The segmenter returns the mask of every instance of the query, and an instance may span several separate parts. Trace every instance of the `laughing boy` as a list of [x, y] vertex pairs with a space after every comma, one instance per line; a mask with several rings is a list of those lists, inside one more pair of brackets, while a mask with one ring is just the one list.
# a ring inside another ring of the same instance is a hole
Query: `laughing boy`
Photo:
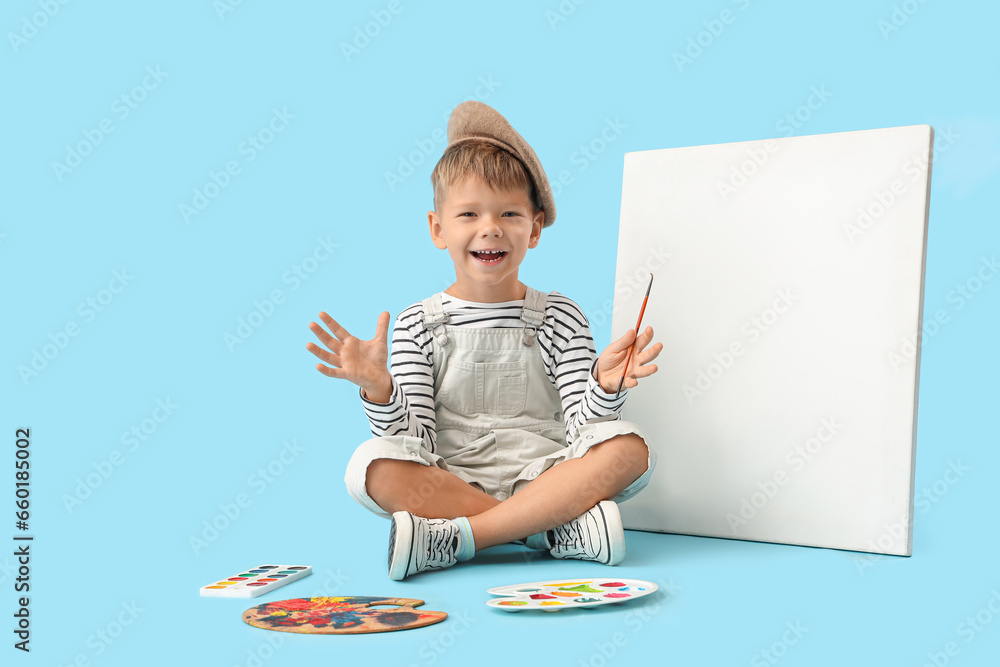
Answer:
[[[655, 454], [640, 426], [619, 419], [629, 389], [658, 369], [651, 363], [662, 349], [649, 326], [640, 336], [632, 329], [597, 356], [586, 318], [578, 305], [557, 292], [541, 293], [518, 281], [518, 270], [528, 251], [538, 245], [542, 229], [554, 223], [556, 215], [551, 188], [535, 152], [498, 112], [483, 103], [468, 101], [455, 108], [448, 124], [448, 145], [432, 174], [434, 209], [428, 213], [430, 240], [454, 262], [456, 279], [449, 288], [403, 310], [395, 321], [389, 358], [387, 311], [380, 314], [373, 340], [359, 341], [326, 313], [309, 326], [323, 347], [309, 342], [321, 373], [357, 384], [374, 437], [359, 446], [347, 467], [346, 484], [353, 499], [377, 515], [391, 518], [388, 576], [395, 580], [471, 559], [478, 550], [516, 540], [559, 558], [574, 558], [615, 565], [625, 557], [625, 536], [617, 505], [645, 487], [655, 464]], [[620, 396], [615, 396], [623, 373], [627, 376]], [[633, 359], [626, 370], [626, 356], [634, 344]]]

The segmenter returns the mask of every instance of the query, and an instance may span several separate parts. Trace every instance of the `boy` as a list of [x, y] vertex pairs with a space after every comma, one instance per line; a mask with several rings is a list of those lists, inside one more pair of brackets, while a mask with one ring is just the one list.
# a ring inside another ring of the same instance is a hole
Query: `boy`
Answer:
[[616, 397], [629, 347], [636, 345], [623, 390], [657, 371], [650, 363], [663, 347], [659, 343], [646, 349], [653, 337], [651, 326], [638, 336], [631, 330], [597, 357], [585, 317], [576, 304], [555, 292], [545, 295], [518, 282], [518, 269], [528, 250], [537, 246], [542, 228], [555, 222], [555, 207], [547, 178], [533, 150], [497, 111], [472, 100], [456, 107], [448, 123], [448, 146], [432, 175], [435, 209], [427, 214], [431, 239], [438, 248], [447, 249], [456, 268], [456, 282], [446, 290], [404, 310], [397, 318], [392, 341], [391, 373], [386, 367], [389, 313], [381, 313], [373, 340], [358, 341], [326, 313], [319, 314], [333, 336], [313, 321], [309, 326], [327, 350], [311, 343], [306, 347], [324, 363], [315, 366], [321, 373], [357, 384], [375, 437], [358, 447], [348, 466], [346, 482], [353, 499], [376, 514], [390, 516], [389, 577], [396, 580], [470, 559], [478, 549], [522, 539], [529, 548], [548, 550], [554, 556], [618, 564], [625, 556], [624, 532], [615, 500], [623, 501], [645, 487], [656, 459], [640, 427], [618, 418], [627, 391]]

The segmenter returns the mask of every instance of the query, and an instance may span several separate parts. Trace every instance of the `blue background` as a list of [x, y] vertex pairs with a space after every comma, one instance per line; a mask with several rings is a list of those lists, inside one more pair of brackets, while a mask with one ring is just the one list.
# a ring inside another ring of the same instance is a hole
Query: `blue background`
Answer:
[[[95, 3], [15, 0], [2, 9], [4, 112], [0, 279], [3, 285], [3, 466], [0, 589], [4, 664], [276, 665], [355, 660], [401, 664], [495, 664], [538, 655], [563, 665], [600, 665], [642, 660], [683, 664], [781, 665], [992, 664], [1000, 650], [1000, 573], [996, 569], [998, 436], [989, 414], [996, 414], [1000, 280], [987, 281], [959, 308], [955, 295], [1000, 248], [996, 209], [1000, 148], [996, 3], [965, 1], [609, 3], [262, 2]], [[326, 309], [363, 339], [371, 336], [380, 310], [393, 313], [453, 281], [452, 263], [428, 240], [429, 178], [452, 107], [476, 97], [504, 113], [537, 151], [550, 176], [566, 170], [571, 178], [557, 193], [558, 220], [522, 266], [524, 282], [573, 297], [591, 318], [598, 350], [612, 337], [604, 302], [613, 297], [623, 154], [632, 151], [928, 123], [951, 142], [934, 155], [924, 314], [944, 308], [950, 319], [923, 342], [913, 557], [903, 558], [708, 538], [629, 532], [629, 558], [606, 576], [652, 579], [669, 590], [651, 605], [545, 615], [504, 614], [483, 605], [489, 586], [595, 574], [587, 563], [532, 559], [513, 546], [489, 550], [468, 565], [392, 583], [384, 574], [388, 523], [370, 516], [347, 496], [342, 479], [348, 457], [369, 432], [355, 388], [315, 372], [307, 324]], [[356, 637], [281, 636], [244, 625], [239, 613], [258, 602], [320, 594], [406, 596], [452, 616], [426, 629]], [[14, 650], [14, 432], [31, 428], [31, 654]], [[314, 575], [254, 601], [198, 598], [197, 588], [265, 561], [313, 565]], [[611, 121], [625, 127], [592, 160], [581, 153]], [[196, 190], [212, 197], [186, 221], [180, 206], [196, 204]], [[804, 106], [815, 86], [830, 94], [815, 110]], [[259, 323], [233, 344], [241, 318]], [[250, 159], [248, 136], [270, 141]], [[129, 429], [146, 427], [143, 441], [122, 439]], [[159, 423], [157, 400], [177, 406]], [[295, 282], [294, 266], [313, 271]], [[219, 177], [231, 160], [240, 172]]]

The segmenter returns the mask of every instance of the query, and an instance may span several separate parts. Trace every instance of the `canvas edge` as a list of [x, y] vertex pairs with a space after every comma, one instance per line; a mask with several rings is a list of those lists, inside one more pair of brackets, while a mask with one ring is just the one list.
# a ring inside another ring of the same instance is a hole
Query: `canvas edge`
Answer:
[[930, 205], [935, 130], [931, 125], [924, 125], [928, 132], [927, 163], [925, 189], [924, 216], [922, 234], [922, 250], [919, 283], [919, 302], [916, 323], [916, 344], [914, 374], [914, 395], [911, 443], [910, 485], [906, 549], [905, 556], [911, 556], [913, 548], [913, 516], [916, 470], [919, 402], [919, 389], [923, 331], [923, 318]]

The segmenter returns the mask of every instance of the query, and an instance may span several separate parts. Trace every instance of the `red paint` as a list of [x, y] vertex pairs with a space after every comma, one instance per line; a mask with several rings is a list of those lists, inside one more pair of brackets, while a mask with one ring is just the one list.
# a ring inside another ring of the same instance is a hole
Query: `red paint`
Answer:
[[609, 587], [620, 588], [625, 586], [626, 584], [622, 582], [608, 582], [610, 583], [606, 583], [600, 584], [600, 586], [605, 587]]
[[534, 594], [530, 595], [530, 598], [535, 600], [550, 599], [556, 599], [555, 596], [543, 594], [539, 593], [540, 594]]

